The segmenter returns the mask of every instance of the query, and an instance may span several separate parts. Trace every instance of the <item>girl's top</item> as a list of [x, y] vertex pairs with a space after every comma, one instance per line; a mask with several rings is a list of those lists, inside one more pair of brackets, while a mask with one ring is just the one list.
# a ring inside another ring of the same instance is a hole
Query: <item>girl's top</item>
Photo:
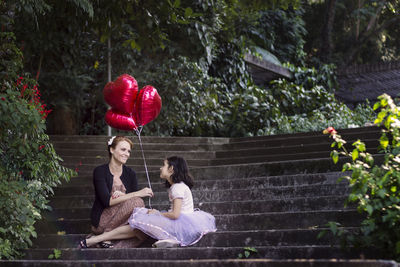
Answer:
[[[94, 227], [98, 227], [100, 219], [102, 213], [105, 208], [109, 207], [109, 203], [112, 193], [113, 180], [113, 176], [109, 169], [109, 164], [103, 164], [103, 165], [96, 167], [93, 172], [93, 181], [95, 192], [95, 200], [92, 207], [91, 214], [91, 222]], [[123, 165], [123, 169], [120, 178], [122, 182], [126, 189], [126, 193], [138, 191], [138, 183], [136, 177], [136, 173], [130, 168]]]
[[181, 198], [182, 202], [181, 213], [190, 213], [194, 211], [193, 199], [192, 194], [190, 189], [184, 182], [183, 182], [172, 184], [168, 191], [169, 197], [170, 202], [171, 200], [171, 207], [169, 211], [173, 211], [173, 200], [177, 198]]

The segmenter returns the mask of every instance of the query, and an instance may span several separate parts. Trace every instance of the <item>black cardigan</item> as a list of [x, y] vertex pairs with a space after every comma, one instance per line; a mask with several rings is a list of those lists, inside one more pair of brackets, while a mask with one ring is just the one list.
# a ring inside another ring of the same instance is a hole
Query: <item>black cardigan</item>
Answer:
[[[109, 207], [109, 202], [111, 197], [111, 193], [113, 182], [113, 176], [110, 171], [108, 163], [95, 168], [93, 172], [93, 181], [95, 192], [95, 200], [92, 207], [91, 214], [91, 222], [94, 227], [98, 227], [100, 219], [102, 213], [105, 208]], [[123, 170], [120, 178], [126, 189], [126, 193], [134, 192], [138, 191], [138, 184], [135, 172], [130, 168], [123, 165]]]

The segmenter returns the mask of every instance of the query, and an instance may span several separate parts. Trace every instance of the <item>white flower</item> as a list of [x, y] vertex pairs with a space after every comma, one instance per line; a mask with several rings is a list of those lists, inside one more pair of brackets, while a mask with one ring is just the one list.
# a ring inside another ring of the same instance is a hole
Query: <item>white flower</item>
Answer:
[[110, 138], [108, 142], [108, 145], [111, 146], [113, 142], [113, 140], [114, 140], [116, 136], [114, 136]]
[[400, 128], [400, 121], [397, 119], [392, 119], [391, 127], [396, 128]]
[[400, 159], [398, 154], [397, 156], [393, 158], [393, 161], [400, 164]]

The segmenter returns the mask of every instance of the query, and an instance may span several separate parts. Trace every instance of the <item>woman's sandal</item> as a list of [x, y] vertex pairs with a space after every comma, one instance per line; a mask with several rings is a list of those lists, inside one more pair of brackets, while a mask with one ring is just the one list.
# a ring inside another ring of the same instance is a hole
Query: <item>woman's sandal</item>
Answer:
[[103, 241], [99, 243], [99, 246], [102, 248], [113, 248], [113, 243], [105, 242]]
[[80, 249], [84, 249], [88, 248], [86, 241], [86, 239], [84, 239], [79, 242], [79, 247]]

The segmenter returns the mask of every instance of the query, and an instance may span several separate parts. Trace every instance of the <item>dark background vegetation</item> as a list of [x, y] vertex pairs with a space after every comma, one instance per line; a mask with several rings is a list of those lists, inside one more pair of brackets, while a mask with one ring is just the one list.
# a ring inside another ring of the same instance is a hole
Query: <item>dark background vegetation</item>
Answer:
[[[98, 1], [80, 0], [68, 1], [3, 1], [1, 5], [2, 13], [2, 30], [14, 32], [17, 44], [24, 56], [24, 70], [39, 82], [44, 100], [53, 111], [49, 116], [46, 130], [51, 134], [105, 134], [107, 129], [103, 117], [107, 108], [102, 98], [102, 89], [107, 82], [108, 40], [111, 44], [112, 80], [125, 72], [136, 78], [140, 88], [147, 84], [155, 85], [163, 100], [163, 108], [159, 117], [145, 128], [144, 134], [154, 135], [242, 136], [314, 130], [322, 128], [308, 123], [319, 117], [318, 122], [329, 121], [337, 127], [346, 127], [351, 124], [359, 125], [368, 120], [368, 114], [354, 114], [346, 110], [349, 116], [342, 120], [334, 117], [335, 109], [346, 109], [329, 96], [337, 87], [334, 74], [326, 76], [327, 64], [331, 71], [353, 64], [395, 60], [399, 58], [398, 43], [399, 1], [355, 0], [303, 1], [297, 0], [275, 1], [228, 1], [224, 0], [192, 1]], [[262, 47], [283, 62], [304, 73], [322, 84], [305, 85], [305, 81], [284, 81], [285, 87], [274, 85], [260, 88], [254, 84], [247, 70], [243, 57], [246, 52], [256, 54], [254, 47]], [[327, 95], [321, 98], [309, 91], [316, 86], [323, 86], [317, 90]], [[311, 97], [313, 105], [303, 105], [293, 104]], [[325, 101], [334, 102], [331, 106]], [[305, 124], [310, 126], [298, 127]]]

